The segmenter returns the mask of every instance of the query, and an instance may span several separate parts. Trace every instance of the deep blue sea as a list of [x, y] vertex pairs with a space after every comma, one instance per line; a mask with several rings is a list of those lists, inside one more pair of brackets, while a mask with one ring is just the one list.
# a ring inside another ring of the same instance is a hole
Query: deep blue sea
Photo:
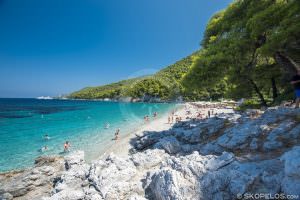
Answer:
[[[33, 165], [35, 158], [41, 155], [49, 155], [62, 154], [64, 142], [67, 140], [71, 142], [71, 150], [79, 149], [85, 151], [86, 160], [91, 160], [96, 158], [109, 146], [113, 143], [112, 139], [117, 128], [121, 129], [120, 136], [127, 134], [135, 129], [139, 128], [143, 123], [143, 115], [152, 115], [156, 110], [160, 116], [164, 113], [174, 109], [175, 104], [149, 103], [131, 103], [109, 102], [94, 101], [60, 100], [17, 99], [0, 99], [0, 171], [5, 171], [25, 168]], [[44, 152], [39, 151], [43, 146], [47, 146], [48, 150]], [[49, 134], [50, 140], [43, 139], [45, 134]], [[111, 128], [105, 129], [105, 123], [109, 123]]]

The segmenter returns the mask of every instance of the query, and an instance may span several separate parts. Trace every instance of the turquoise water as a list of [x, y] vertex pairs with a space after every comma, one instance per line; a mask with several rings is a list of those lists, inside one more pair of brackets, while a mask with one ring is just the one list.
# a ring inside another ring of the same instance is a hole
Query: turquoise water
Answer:
[[[70, 141], [72, 150], [79, 149], [84, 150], [88, 161], [97, 158], [103, 150], [113, 143], [112, 139], [117, 128], [121, 129], [121, 137], [143, 124], [143, 115], [150, 115], [156, 111], [161, 115], [169, 111], [175, 107], [175, 104], [130, 103], [90, 101], [52, 100], [22, 99], [0, 99], [0, 171], [25, 168], [33, 165], [35, 158], [41, 155], [46, 155], [61, 154], [63, 151], [63, 145], [66, 140]], [[47, 144], [49, 151], [42, 152], [38, 151]], [[42, 137], [47, 133], [51, 140], [46, 140]], [[105, 130], [104, 126], [108, 121], [110, 128]]]

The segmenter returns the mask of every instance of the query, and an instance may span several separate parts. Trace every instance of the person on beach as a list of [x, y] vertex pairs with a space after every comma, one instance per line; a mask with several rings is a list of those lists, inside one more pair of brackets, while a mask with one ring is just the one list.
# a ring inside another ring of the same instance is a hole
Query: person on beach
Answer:
[[202, 119], [202, 115], [200, 111], [197, 115], [197, 118]]
[[294, 86], [295, 93], [296, 99], [295, 104], [295, 108], [299, 108], [300, 100], [300, 69], [297, 69], [297, 74], [294, 76], [293, 77], [290, 83]]
[[154, 112], [153, 117], [154, 118], [158, 117], [157, 116], [157, 112]]
[[208, 112], [208, 118], [210, 118], [211, 113], [209, 109]]
[[69, 152], [70, 150], [71, 145], [70, 145], [69, 141], [66, 141], [64, 145], [64, 152]]
[[171, 118], [172, 117], [168, 116], [168, 124], [171, 124]]
[[145, 123], [149, 122], [149, 116], [147, 115], [145, 116], [144, 117], [144, 121]]
[[118, 128], [115, 133], [115, 140], [117, 141], [119, 139], [120, 129], [121, 128]]

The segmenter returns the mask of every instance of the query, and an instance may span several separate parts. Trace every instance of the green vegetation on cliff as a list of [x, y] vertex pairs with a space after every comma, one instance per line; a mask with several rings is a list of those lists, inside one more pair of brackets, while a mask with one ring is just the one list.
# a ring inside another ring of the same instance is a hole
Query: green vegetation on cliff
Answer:
[[193, 62], [193, 58], [199, 53], [197, 51], [191, 55], [163, 69], [152, 75], [125, 80], [118, 82], [102, 86], [92, 87], [88, 87], [73, 93], [68, 96], [69, 98], [82, 99], [96, 99], [111, 98], [118, 99], [123, 97], [144, 98], [158, 98], [164, 100], [173, 100], [182, 94], [183, 90], [181, 82], [181, 78], [188, 72]]
[[300, 1], [296, 0], [239, 0], [233, 2], [228, 8], [214, 15], [210, 20], [207, 26], [202, 43], [202, 47], [201, 52], [195, 61], [191, 69], [182, 80], [185, 87], [199, 92], [206, 91], [206, 88], [220, 88], [220, 84], [225, 85], [223, 92], [225, 97], [237, 99], [242, 97], [247, 98], [257, 98], [263, 106], [284, 99], [292, 98], [291, 87], [288, 81], [299, 67], [300, 57]]
[[283, 99], [289, 99], [293, 98], [292, 88], [288, 81], [299, 67], [300, 59], [300, 0], [236, 0], [225, 9], [215, 14], [208, 23], [201, 43], [202, 49], [150, 76], [126, 80], [103, 86], [85, 88], [77, 92], [72, 93], [69, 97], [86, 99], [132, 97], [143, 99], [149, 97], [165, 100], [173, 100], [181, 96], [186, 100], [196, 100], [219, 99], [223, 97], [235, 99], [244, 98], [255, 99], [263, 105], [279, 102]]

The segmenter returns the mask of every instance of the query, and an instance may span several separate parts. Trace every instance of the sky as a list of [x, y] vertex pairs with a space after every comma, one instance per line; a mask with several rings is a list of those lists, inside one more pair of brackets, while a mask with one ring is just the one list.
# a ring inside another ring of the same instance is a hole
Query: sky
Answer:
[[15, 98], [20, 97], [55, 96], [72, 92], [88, 86], [98, 86], [141, 75], [153, 73], [187, 56], [196, 50], [200, 49], [200, 44], [207, 22], [213, 14], [229, 5], [230, 0], [98, 0], [0, 0], [0, 97], [10, 97]]

